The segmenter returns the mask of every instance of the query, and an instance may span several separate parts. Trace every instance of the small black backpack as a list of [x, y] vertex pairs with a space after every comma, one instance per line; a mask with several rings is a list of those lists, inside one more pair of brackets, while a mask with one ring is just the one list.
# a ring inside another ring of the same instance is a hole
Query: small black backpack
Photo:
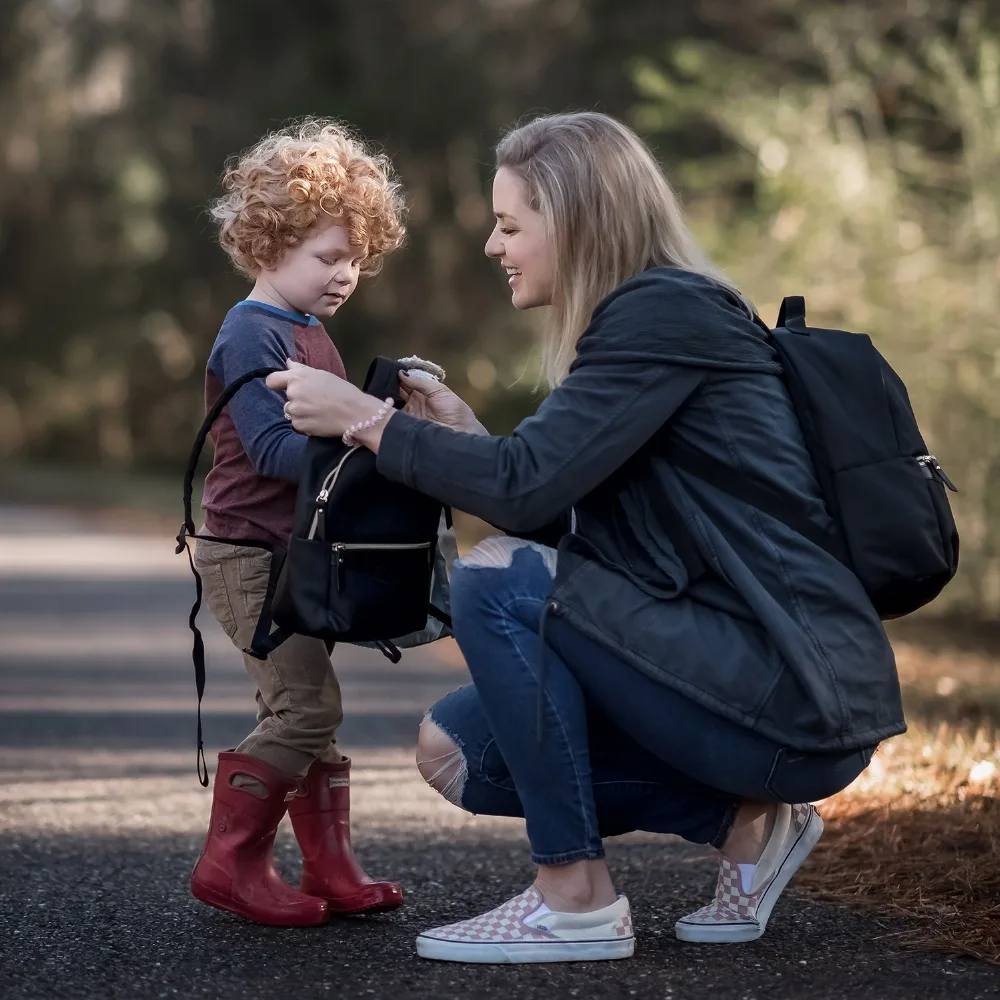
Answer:
[[[200, 708], [205, 686], [204, 643], [196, 622], [202, 599], [202, 584], [186, 539], [193, 538], [266, 548], [272, 555], [265, 601], [251, 644], [243, 652], [262, 660], [294, 633], [334, 643], [346, 642], [377, 647], [395, 663], [400, 659], [399, 645], [417, 645], [450, 633], [446, 570], [438, 557], [439, 531], [450, 528], [450, 511], [439, 502], [404, 485], [387, 480], [376, 470], [376, 456], [363, 446], [346, 446], [340, 438], [309, 437], [299, 484], [293, 528], [287, 547], [196, 534], [192, 508], [193, 482], [199, 458], [213, 423], [240, 388], [279, 369], [265, 368], [249, 372], [226, 387], [205, 418], [192, 447], [184, 477], [184, 522], [177, 537], [177, 554], [186, 550], [196, 581], [196, 598], [189, 617], [198, 700], [198, 755], [200, 780], [206, 785]], [[380, 356], [373, 361], [362, 389], [381, 399], [392, 397], [401, 408], [398, 374], [409, 366]], [[431, 604], [432, 585], [438, 602]]]
[[787, 387], [828, 508], [835, 525], [835, 533], [824, 533], [787, 499], [764, 482], [739, 474], [703, 453], [671, 440], [665, 456], [672, 464], [772, 516], [836, 556], [858, 576], [882, 619], [893, 619], [909, 614], [933, 600], [954, 576], [958, 567], [959, 538], [945, 490], [957, 491], [934, 456], [928, 453], [903, 383], [865, 334], [806, 327], [804, 298], [788, 296], [781, 305], [776, 328], [772, 332], [758, 319], [779, 355]]

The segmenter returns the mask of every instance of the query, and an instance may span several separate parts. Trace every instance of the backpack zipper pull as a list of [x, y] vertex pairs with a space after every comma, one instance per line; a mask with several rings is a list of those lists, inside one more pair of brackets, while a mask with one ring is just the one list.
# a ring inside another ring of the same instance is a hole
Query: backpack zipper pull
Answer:
[[338, 543], [332, 546], [335, 575], [335, 585], [338, 593], [341, 591], [343, 582], [343, 558], [344, 544]]
[[916, 458], [917, 462], [922, 466], [928, 478], [935, 479], [952, 492], [958, 492], [957, 488], [944, 471], [937, 459], [934, 455], [923, 455]]

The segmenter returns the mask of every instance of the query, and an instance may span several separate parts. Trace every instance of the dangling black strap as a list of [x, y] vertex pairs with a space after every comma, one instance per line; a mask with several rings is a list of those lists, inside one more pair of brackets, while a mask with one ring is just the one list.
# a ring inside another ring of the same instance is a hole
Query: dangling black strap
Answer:
[[389, 640], [375, 640], [374, 645], [394, 664], [400, 662], [402, 655], [397, 646]]
[[[194, 524], [192, 507], [193, 483], [199, 459], [212, 425], [238, 390], [251, 381], [281, 370], [276, 368], [262, 368], [248, 372], [226, 387], [207, 414], [195, 438], [185, 471], [183, 489], [184, 520], [176, 538], [175, 554], [180, 554], [186, 550], [196, 586], [196, 596], [189, 615], [189, 626], [193, 637], [192, 658], [194, 667], [197, 698], [197, 771], [200, 784], [207, 788], [209, 780], [205, 757], [201, 708], [206, 682], [206, 668], [204, 639], [196, 623], [203, 599], [203, 584], [187, 539], [200, 537], [215, 541], [227, 541], [209, 536], [198, 536]], [[271, 545], [257, 544], [263, 548], [273, 550]]]
[[192, 551], [186, 546], [190, 566], [196, 582], [196, 597], [189, 616], [189, 626], [193, 634], [193, 644], [192, 657], [194, 666], [197, 697], [197, 750], [196, 765], [199, 781], [203, 787], [208, 787], [209, 781], [204, 752], [203, 731], [201, 712], [201, 706], [205, 688], [206, 675], [205, 670], [205, 653], [203, 637], [197, 625], [197, 617], [202, 603], [203, 587], [201, 578], [195, 567]]

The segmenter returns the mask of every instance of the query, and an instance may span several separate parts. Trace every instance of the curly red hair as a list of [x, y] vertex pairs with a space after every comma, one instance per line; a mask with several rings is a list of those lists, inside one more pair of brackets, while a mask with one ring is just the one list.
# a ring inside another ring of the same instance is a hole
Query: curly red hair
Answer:
[[403, 193], [388, 157], [371, 151], [340, 122], [312, 117], [266, 135], [251, 148], [228, 162], [222, 180], [226, 194], [211, 204], [211, 214], [219, 225], [221, 244], [238, 271], [253, 279], [263, 267], [272, 267], [286, 250], [298, 244], [323, 212], [347, 228], [351, 245], [367, 247], [367, 255], [360, 270], [371, 275], [380, 269], [384, 255], [399, 247], [405, 237]]

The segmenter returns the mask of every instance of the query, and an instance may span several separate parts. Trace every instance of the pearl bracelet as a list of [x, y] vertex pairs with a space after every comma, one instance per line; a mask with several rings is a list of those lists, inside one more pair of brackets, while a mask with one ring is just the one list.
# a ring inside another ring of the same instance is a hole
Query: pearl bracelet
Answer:
[[379, 411], [371, 417], [348, 427], [342, 435], [342, 440], [345, 445], [351, 447], [357, 444], [355, 435], [376, 425], [387, 417], [394, 408], [394, 400], [388, 396], [381, 405]]

